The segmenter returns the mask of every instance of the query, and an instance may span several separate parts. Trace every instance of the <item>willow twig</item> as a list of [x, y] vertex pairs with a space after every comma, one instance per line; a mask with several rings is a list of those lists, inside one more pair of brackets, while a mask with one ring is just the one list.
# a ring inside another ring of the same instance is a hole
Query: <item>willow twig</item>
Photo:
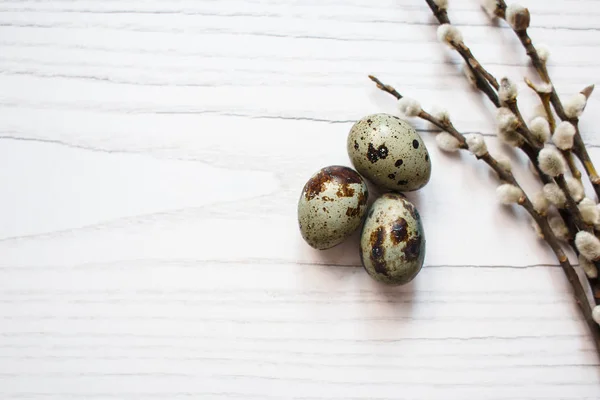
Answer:
[[[518, 106], [516, 96], [511, 96], [505, 104], [517, 118], [519, 125], [516, 130], [525, 140], [518, 146], [526, 155], [529, 159], [543, 184], [554, 183], [554, 179], [544, 173], [540, 167], [538, 157], [542, 148], [541, 143], [537, 143], [530, 131], [522, 116]], [[574, 239], [579, 230], [585, 230], [590, 231], [590, 226], [585, 223], [577, 206], [563, 178], [561, 188], [565, 195], [567, 202], [567, 209], [559, 209], [559, 214], [565, 223], [572, 239]], [[548, 91], [548, 87], [553, 90], [553, 86], [550, 81], [545, 89], [547, 93], [541, 94], [527, 78], [526, 83], [536, 91], [541, 98], [546, 112], [548, 116], [549, 124], [555, 125], [552, 111], [550, 107], [552, 95], [552, 91]], [[591, 278], [586, 275], [587, 281], [594, 295], [594, 301], [596, 305], [600, 305], [600, 280]], [[561, 150], [574, 177], [581, 177], [581, 174], [575, 165], [570, 151]], [[497, 0], [495, 14], [505, 19], [506, 4], [501, 0]], [[588, 98], [593, 90], [593, 86], [583, 90], [582, 93]], [[474, 76], [480, 80], [484, 80], [479, 71], [473, 70]], [[545, 66], [536, 51], [535, 57], [540, 64]], [[574, 251], [578, 254], [578, 251], [573, 240], [570, 243]], [[509, 85], [508, 80], [502, 80], [503, 84]], [[600, 269], [600, 262], [595, 262], [596, 267]], [[494, 103], [499, 108], [502, 105]], [[450, 23], [448, 16], [446, 20]], [[438, 21], [442, 22], [439, 17]], [[555, 128], [551, 129], [552, 133]]]
[[[467, 64], [480, 74], [497, 90], [499, 89], [499, 83], [477, 60], [468, 46], [464, 45], [464, 43], [450, 43], [462, 57]], [[438, 20], [440, 24], [449, 24], [451, 23], [446, 9], [441, 8], [432, 0], [425, 0], [434, 15]]]
[[545, 62], [541, 58], [530, 37], [527, 30], [529, 23], [520, 28], [512, 26], [509, 21], [506, 21], [506, 12], [507, 6], [504, 0], [497, 0], [496, 15], [507, 22], [511, 27], [519, 39], [539, 76], [544, 82], [552, 85], [550, 96], [550, 101], [553, 106], [556, 113], [561, 120], [570, 122], [575, 126], [576, 130], [572, 152], [579, 158], [582, 163], [597, 196], [600, 200], [600, 177], [590, 157], [579, 130], [579, 119], [576, 117], [569, 117], [566, 112], [563, 104], [553, 84]]
[[[475, 84], [477, 88], [485, 94], [496, 107], [501, 107], [497, 92], [499, 85], [497, 81], [492, 74], [487, 71], [475, 57], [469, 47], [460, 42], [448, 42], [461, 56], [465, 62], [467, 67], [472, 73], [475, 78]], [[441, 8], [432, 0], [425, 0], [440, 24], [451, 24], [448, 14], [446, 9]]]
[[[539, 154], [543, 147], [543, 143], [538, 143], [532, 134], [524, 120], [518, 106], [516, 95], [516, 90], [511, 89], [511, 82], [507, 79], [502, 79], [501, 89], [504, 93], [504, 105], [516, 116], [518, 123], [516, 130], [524, 140], [518, 147], [526, 154], [534, 167], [543, 184], [554, 183], [554, 179], [546, 174], [541, 170], [538, 158]], [[570, 235], [574, 238], [579, 230], [583, 230], [590, 231], [590, 226], [585, 223], [575, 201], [566, 184], [563, 176], [561, 188], [566, 197], [567, 209], [561, 209], [559, 213], [569, 230]], [[444, 21], [449, 24], [451, 23], [446, 11], [442, 20], [439, 15], [439, 11], [432, 7], [431, 2], [427, 1], [429, 6], [440, 23]], [[496, 14], [500, 15], [504, 18], [506, 7], [502, 0], [497, 0]], [[593, 280], [588, 278], [588, 283], [594, 292], [598, 284]], [[587, 98], [592, 93], [593, 87], [584, 89], [582, 92]], [[473, 70], [475, 76], [482, 78], [480, 70]], [[569, 167], [578, 172], [577, 168], [573, 165], [572, 158]], [[453, 40], [447, 42], [454, 48], [457, 47]], [[524, 20], [528, 24], [528, 12], [526, 12]], [[600, 298], [595, 298], [596, 304], [600, 304]], [[466, 47], [461, 37], [460, 43]], [[576, 246], [572, 248], [577, 252]], [[523, 19], [518, 22], [523, 23]], [[567, 162], [569, 165], [569, 160], [567, 157]], [[549, 86], [553, 88], [550, 82]], [[501, 107], [498, 103], [497, 107]], [[551, 116], [551, 109], [549, 112]]]
[[[512, 173], [500, 165], [496, 159], [487, 152], [477, 157], [493, 169], [501, 180], [518, 188], [523, 194], [518, 200], [518, 204], [523, 207], [539, 226], [545, 240], [552, 250], [561, 266], [573, 290], [575, 297], [593, 337], [597, 350], [600, 354], [600, 326], [593, 320], [592, 313], [592, 308], [585, 291], [577, 274], [560, 245], [558, 240], [550, 227], [546, 217], [537, 212], [531, 201], [522, 189]], [[468, 148], [465, 136], [458, 131], [450, 121], [445, 121], [438, 119], [429, 113], [421, 110], [419, 117], [432, 123], [450, 134], [458, 140], [461, 144], [460, 148], [464, 149]], [[395, 89], [391, 86], [383, 83], [373, 75], [368, 77], [375, 82], [378, 88], [392, 95], [397, 99], [401, 99], [402, 95]]]
[[[496, 107], [500, 108], [502, 105], [495, 90], [501, 89], [497, 79], [483, 67], [483, 66], [475, 57], [467, 45], [462, 41], [457, 42], [448, 40], [448, 44], [452, 46], [463, 58], [475, 76], [477, 87], [484, 92]], [[533, 151], [524, 151], [534, 163], [537, 158], [537, 153], [541, 148], [531, 133], [520, 112], [516, 98], [510, 101], [506, 104], [517, 117], [519, 121], [519, 126], [517, 130], [529, 144]], [[441, 9], [431, 0], [425, 0], [440, 24], [452, 24], [445, 9]], [[478, 83], [484, 81], [488, 84], [482, 89]], [[493, 95], [488, 94], [488, 89], [493, 91]], [[540, 170], [541, 177], [543, 175]]]

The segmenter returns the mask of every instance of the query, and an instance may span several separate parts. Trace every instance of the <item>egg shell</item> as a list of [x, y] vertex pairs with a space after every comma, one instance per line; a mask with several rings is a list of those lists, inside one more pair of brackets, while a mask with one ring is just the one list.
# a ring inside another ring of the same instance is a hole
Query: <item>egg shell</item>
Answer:
[[306, 242], [311, 246], [317, 249], [326, 249], [340, 244], [361, 225], [367, 209], [368, 189], [362, 177], [355, 171], [350, 168], [342, 166], [329, 166], [320, 170], [311, 177], [304, 187], [298, 203], [298, 220], [301, 233]]
[[431, 175], [431, 163], [428, 151], [423, 141], [414, 128], [407, 122], [395, 116], [386, 114], [375, 114], [363, 118], [354, 124], [348, 136], [347, 147], [348, 153], [352, 163], [359, 173], [379, 187], [393, 191], [401, 192], [418, 190], [427, 184]]
[[369, 210], [361, 233], [360, 250], [362, 264], [371, 277], [380, 282], [395, 285], [400, 285], [410, 282], [418, 273], [421, 269], [424, 261], [426, 240], [418, 211], [403, 195], [394, 193], [387, 193], [375, 201]]

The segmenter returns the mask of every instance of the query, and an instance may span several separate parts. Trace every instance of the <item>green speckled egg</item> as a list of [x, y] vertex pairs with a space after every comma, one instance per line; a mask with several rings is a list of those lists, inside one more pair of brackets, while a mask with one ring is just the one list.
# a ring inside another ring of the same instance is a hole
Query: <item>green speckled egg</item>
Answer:
[[298, 203], [298, 220], [301, 233], [306, 242], [311, 246], [317, 249], [328, 249], [341, 243], [359, 227], [365, 214], [368, 196], [368, 190], [366, 184], [357, 172], [347, 167], [341, 166], [329, 166], [320, 170], [310, 178], [304, 187]]
[[392, 193], [387, 193], [375, 201], [369, 210], [361, 233], [360, 250], [362, 264], [371, 277], [380, 282], [395, 285], [400, 285], [410, 282], [418, 273], [422, 267], [425, 255], [425, 237], [419, 214], [416, 208], [403, 195]]
[[428, 183], [431, 173], [431, 162], [426, 146], [414, 128], [407, 122], [395, 116], [384, 114], [376, 114], [365, 117], [354, 124], [348, 136], [347, 147], [349, 156], [354, 166], [359, 173], [379, 187], [398, 192], [418, 190]]

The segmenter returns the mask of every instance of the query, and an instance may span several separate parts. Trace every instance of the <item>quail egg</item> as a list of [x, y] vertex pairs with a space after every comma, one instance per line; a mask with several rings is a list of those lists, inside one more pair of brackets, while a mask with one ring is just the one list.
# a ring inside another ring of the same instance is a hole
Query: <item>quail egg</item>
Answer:
[[350, 168], [342, 166], [330, 166], [321, 169], [311, 177], [304, 187], [298, 203], [298, 220], [301, 233], [306, 242], [311, 246], [317, 249], [326, 249], [338, 245], [360, 226], [367, 209], [368, 189], [361, 176], [355, 171]]
[[361, 235], [360, 250], [362, 264], [371, 277], [377, 281], [393, 285], [401, 285], [410, 281], [415, 277], [422, 267], [425, 255], [425, 237], [418, 210], [403, 195], [394, 193], [387, 193], [374, 202], [368, 212]]
[[417, 190], [426, 185], [430, 178], [431, 172], [431, 162], [426, 146], [414, 128], [407, 122], [395, 116], [386, 114], [375, 114], [363, 118], [354, 124], [349, 133], [347, 143], [348, 154], [354, 166], [359, 173], [379, 187], [393, 191], [400, 192]]

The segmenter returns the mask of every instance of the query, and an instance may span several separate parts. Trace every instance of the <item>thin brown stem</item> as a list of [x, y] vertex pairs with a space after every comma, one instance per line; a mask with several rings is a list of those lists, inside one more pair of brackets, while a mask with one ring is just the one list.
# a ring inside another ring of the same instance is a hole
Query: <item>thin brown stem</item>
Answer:
[[572, 152], [569, 150], [560, 150], [562, 154], [566, 161], [568, 167], [573, 177], [581, 182], [582, 175], [575, 163]]
[[517, 130], [530, 145], [535, 149], [539, 151], [542, 147], [538, 142], [533, 136], [526, 123], [522, 115], [518, 106], [517, 100], [516, 98], [509, 101], [505, 102], [506, 107], [510, 109], [517, 118], [519, 122], [519, 126]]
[[446, 10], [439, 7], [437, 5], [434, 0], [425, 0], [431, 9], [434, 15], [438, 20], [441, 24], [449, 24], [450, 22], [447, 11]]
[[399, 100], [403, 97], [396, 89], [389, 85], [383, 84], [379, 79], [372, 75], [368, 75], [369, 79], [371, 79], [376, 84], [379, 89], [388, 93], [395, 97]]
[[[423, 110], [419, 113], [418, 117], [431, 123], [440, 129], [449, 133], [459, 141], [459, 147], [463, 149], [467, 149], [468, 148], [466, 140], [464, 136], [457, 131], [454, 127], [451, 122], [447, 121], [443, 121], [434, 117], [434, 116]], [[379, 79], [372, 75], [367, 76], [374, 82], [379, 89], [385, 92], [390, 94], [399, 100], [403, 97], [396, 89], [389, 85], [383, 84]]]
[[489, 100], [493, 103], [496, 108], [501, 107], [501, 104], [498, 95], [496, 91], [490, 84], [478, 71], [474, 69], [471, 65], [467, 64], [466, 67], [469, 68], [475, 78], [475, 86], [483, 93], [487, 96]]
[[458, 43], [453, 46], [456, 50], [462, 57], [467, 64], [477, 71], [497, 90], [500, 88], [499, 84], [495, 77], [484, 68], [475, 57], [469, 47], [463, 43]]
[[533, 44], [531, 39], [528, 34], [527, 30], [514, 30], [526, 51], [527, 54], [530, 58], [534, 67], [543, 81], [547, 83], [552, 83], [549, 75], [547, 69], [545, 62], [540, 58], [538, 53]]
[[422, 110], [419, 114], [418, 117], [427, 121], [433, 124], [438, 127], [442, 130], [447, 132], [457, 139], [459, 143], [459, 148], [464, 149], [468, 149], [466, 138], [459, 132], [456, 129], [450, 121], [443, 121], [436, 118], [430, 114]]
[[587, 173], [591, 183], [599, 199], [600, 199], [600, 178], [586, 148], [580, 133], [578, 122], [578, 118], [576, 121], [571, 121], [576, 129], [576, 133], [574, 137], [574, 143], [572, 151], [575, 153], [582, 163]]
[[556, 121], [553, 114], [550, 102], [550, 97], [549, 95], [545, 95], [540, 97], [545, 112], [547, 116], [547, 120], [548, 120], [551, 132], [554, 132], [556, 128]]
[[[468, 68], [472, 71], [475, 78], [475, 83], [478, 89], [482, 91], [492, 102], [496, 107], [500, 107], [500, 102], [498, 98], [497, 92], [499, 85], [497, 81], [478, 61], [467, 46], [463, 43], [451, 43], [452, 47], [459, 53], [464, 60]], [[440, 24], [450, 24], [451, 22], [445, 9], [440, 9], [433, 0], [425, 0], [434, 15]]]
[[[592, 319], [592, 307], [587, 297], [587, 295], [576, 272], [564, 252], [558, 240], [549, 225], [547, 218], [536, 211], [532, 203], [520, 186], [512, 173], [501, 166], [488, 152], [483, 155], [476, 158], [483, 160], [491, 169], [493, 169], [501, 180], [517, 187], [523, 192], [523, 196], [519, 199], [518, 204], [525, 209], [539, 226], [544, 238], [554, 253], [573, 289], [575, 297], [593, 337], [598, 352], [600, 353], [600, 326]], [[451, 123], [446, 123], [438, 119], [423, 110], [419, 116], [441, 128], [443, 128], [458, 139], [462, 137], [462, 143], [466, 143], [466, 138], [459, 131], [455, 129]], [[370, 79], [374, 81], [380, 89], [392, 95], [398, 99], [403, 97], [398, 91], [389, 85], [385, 85], [375, 77], [370, 76]], [[451, 126], [452, 132], [446, 129]]]

